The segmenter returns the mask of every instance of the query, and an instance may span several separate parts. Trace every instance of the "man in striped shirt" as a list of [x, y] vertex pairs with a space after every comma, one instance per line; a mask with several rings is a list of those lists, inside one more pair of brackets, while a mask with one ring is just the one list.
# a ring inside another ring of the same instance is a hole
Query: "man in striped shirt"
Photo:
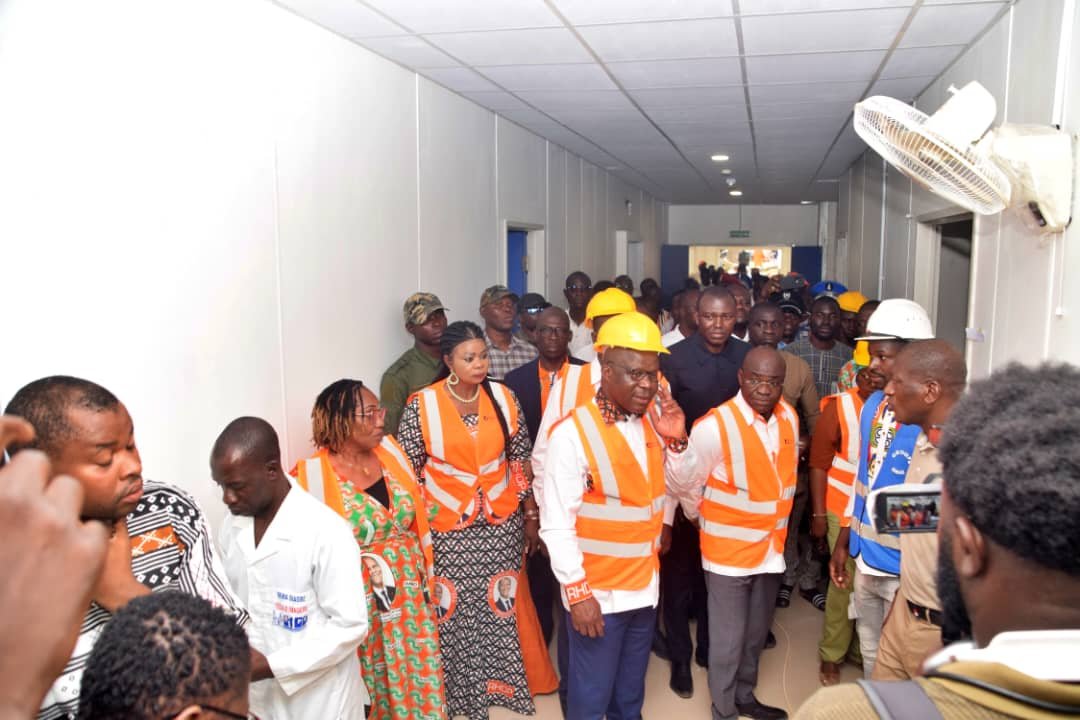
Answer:
[[141, 461], [134, 440], [133, 423], [124, 405], [108, 390], [89, 381], [60, 375], [37, 380], [18, 390], [5, 411], [28, 420], [37, 431], [33, 444], [14, 448], [33, 447], [47, 454], [55, 472], [69, 475], [80, 481], [84, 491], [82, 515], [111, 524], [112, 534], [103, 571], [82, 624], [73, 655], [45, 697], [38, 718], [74, 718], [77, 714], [82, 673], [93, 646], [115, 611], [135, 597], [162, 590], [177, 590], [202, 597], [233, 615], [242, 626], [249, 617], [233, 593], [213, 547], [203, 513], [193, 498], [176, 487], [143, 479]]

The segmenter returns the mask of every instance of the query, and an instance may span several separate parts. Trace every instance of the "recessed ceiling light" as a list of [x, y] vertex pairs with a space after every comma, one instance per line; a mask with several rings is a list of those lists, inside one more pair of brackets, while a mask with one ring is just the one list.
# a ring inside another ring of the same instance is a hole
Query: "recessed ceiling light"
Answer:
[[721, 170], [721, 174], [725, 175], [729, 175], [733, 172], [730, 168], [726, 168]]
[[720, 153], [711, 155], [711, 160], [714, 162], [725, 162], [730, 159], [728, 155]]
[[735, 197], [740, 197], [744, 194], [741, 190], [731, 190], [730, 192], [729, 190], [729, 195]]
[[808, 200], [803, 200], [799, 202], [803, 205], [808, 205], [813, 204], [812, 201]]

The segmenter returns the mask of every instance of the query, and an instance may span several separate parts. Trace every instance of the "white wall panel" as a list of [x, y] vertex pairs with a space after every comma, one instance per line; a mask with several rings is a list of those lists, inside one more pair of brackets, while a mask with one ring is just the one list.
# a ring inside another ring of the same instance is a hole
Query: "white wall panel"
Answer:
[[566, 161], [566, 215], [567, 219], [566, 234], [566, 262], [567, 274], [579, 269], [593, 276], [590, 270], [586, 270], [583, 248], [584, 244], [584, 190], [583, 161], [575, 155], [567, 152]]
[[911, 181], [890, 166], [886, 168], [886, 195], [885, 206], [884, 277], [882, 297], [908, 297], [912, 290], [912, 275], [914, 268], [914, 231], [909, 217], [911, 193]]
[[437, 294], [451, 310], [450, 320], [477, 320], [480, 294], [484, 287], [494, 284], [506, 273], [500, 273], [499, 262], [504, 255], [498, 244], [495, 202], [494, 114], [425, 79], [419, 81], [420, 253], [420, 287]]
[[500, 222], [516, 222], [541, 225], [546, 221], [546, 152], [547, 142], [542, 138], [501, 117], [496, 117], [498, 140], [497, 147], [498, 169], [498, 213]]
[[545, 297], [554, 304], [562, 304], [565, 278], [571, 270], [568, 268], [567, 239], [567, 225], [566, 170], [568, 153], [558, 146], [548, 143], [547, 148], [548, 171], [547, 184], [547, 216], [546, 229], [547, 251], [547, 276]]
[[[669, 209], [669, 236], [667, 242], [680, 245], [727, 245], [732, 243], [750, 245], [817, 245], [817, 207], [811, 205], [673, 205]], [[750, 238], [732, 241], [729, 234], [731, 230], [750, 230]]]
[[[1008, 98], [1006, 117], [1010, 123], [1034, 123], [1047, 124], [1052, 122], [1052, 112], [1064, 0], [1026, 0], [1016, 4], [1012, 10], [1012, 45], [1011, 64], [1008, 69]], [[1080, 78], [1074, 78], [1073, 83], [1080, 83]]]
[[860, 268], [859, 281], [856, 287], [868, 297], [878, 297], [880, 285], [882, 246], [882, 224], [884, 213], [883, 201], [885, 201], [883, 160], [875, 154], [869, 152], [865, 157], [865, 164], [863, 182], [864, 193], [866, 198], [863, 213], [862, 250], [860, 258]]

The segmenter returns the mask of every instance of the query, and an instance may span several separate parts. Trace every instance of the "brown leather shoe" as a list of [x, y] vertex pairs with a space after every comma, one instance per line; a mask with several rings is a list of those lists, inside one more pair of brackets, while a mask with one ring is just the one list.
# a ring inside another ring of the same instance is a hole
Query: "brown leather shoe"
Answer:
[[826, 661], [821, 661], [819, 669], [819, 680], [822, 686], [829, 686], [838, 684], [840, 680], [840, 664]]

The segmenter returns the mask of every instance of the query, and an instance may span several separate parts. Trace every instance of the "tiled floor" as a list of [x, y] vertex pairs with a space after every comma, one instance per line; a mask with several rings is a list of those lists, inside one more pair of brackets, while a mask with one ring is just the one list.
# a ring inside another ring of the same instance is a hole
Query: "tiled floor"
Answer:
[[[764, 703], [785, 708], [791, 713], [819, 687], [817, 646], [823, 615], [796, 594], [792, 599], [791, 607], [777, 611], [773, 627], [778, 646], [763, 652], [757, 696]], [[710, 703], [705, 670], [693, 664], [695, 692], [691, 699], [678, 698], [669, 688], [670, 664], [652, 655], [646, 679], [646, 698], [642, 716], [649, 719], [678, 717], [696, 720], [707, 720], [710, 716]], [[536, 698], [537, 713], [535, 717], [541, 720], [562, 720], [556, 694]], [[844, 665], [841, 675], [843, 681], [853, 681], [861, 674], [855, 667]], [[496, 708], [491, 713], [492, 720], [507, 720], [521, 716]]]

